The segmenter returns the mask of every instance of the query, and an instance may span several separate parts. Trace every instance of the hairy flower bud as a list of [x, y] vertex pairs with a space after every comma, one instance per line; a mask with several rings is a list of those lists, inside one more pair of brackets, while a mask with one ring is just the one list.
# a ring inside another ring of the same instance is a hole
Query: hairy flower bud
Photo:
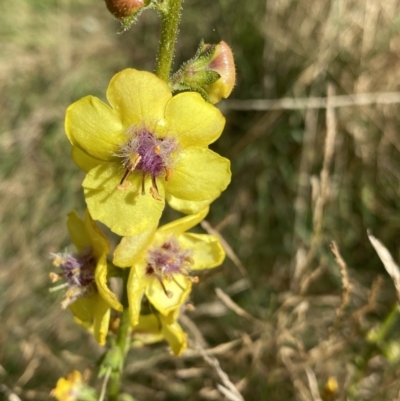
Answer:
[[117, 19], [128, 17], [135, 13], [143, 7], [145, 6], [144, 0], [105, 0], [108, 9]]
[[[218, 73], [220, 77], [217, 81], [207, 86], [207, 90], [210, 102], [214, 104], [218, 102], [223, 98], [227, 98], [232, 91], [236, 80], [236, 74], [233, 56], [231, 49], [224, 41], [221, 41], [215, 48], [213, 57], [208, 65], [209, 69]], [[209, 44], [204, 46], [210, 46]]]
[[125, 30], [129, 28], [135, 20], [135, 19], [144, 8], [146, 4], [145, 0], [105, 0], [107, 8], [110, 12], [113, 15], [120, 21], [122, 25], [122, 29]]
[[235, 84], [236, 76], [234, 61], [232, 52], [229, 46], [223, 40], [219, 44], [215, 45], [201, 43], [194, 57], [188, 61], [175, 73], [171, 79], [171, 85], [174, 90], [189, 90], [198, 92], [208, 101], [214, 104], [218, 102], [223, 98], [227, 98], [230, 94]]

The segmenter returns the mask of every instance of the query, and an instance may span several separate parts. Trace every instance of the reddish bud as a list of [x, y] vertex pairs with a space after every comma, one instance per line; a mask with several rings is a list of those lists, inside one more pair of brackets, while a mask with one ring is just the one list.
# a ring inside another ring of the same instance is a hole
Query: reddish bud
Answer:
[[117, 19], [123, 20], [133, 15], [146, 5], [144, 0], [105, 0], [108, 9]]

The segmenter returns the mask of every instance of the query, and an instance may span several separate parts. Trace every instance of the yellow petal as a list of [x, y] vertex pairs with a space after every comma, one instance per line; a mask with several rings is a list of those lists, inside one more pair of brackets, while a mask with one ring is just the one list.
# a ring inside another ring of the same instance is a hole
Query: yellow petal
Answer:
[[181, 212], [185, 214], [194, 214], [200, 210], [201, 210], [208, 206], [210, 202], [208, 200], [206, 201], [195, 201], [185, 200], [179, 199], [175, 197], [168, 193], [166, 193], [166, 198], [167, 202], [170, 206], [172, 208]]
[[209, 211], [209, 207], [207, 206], [199, 212], [195, 214], [189, 215], [179, 219], [173, 221], [167, 224], [162, 226], [157, 230], [156, 237], [156, 243], [162, 238], [169, 237], [172, 235], [178, 236], [188, 230], [195, 226], [205, 218]]
[[141, 195], [142, 175], [137, 173], [132, 173], [128, 179], [131, 185], [128, 189], [122, 190], [117, 189], [123, 173], [118, 163], [105, 163], [93, 169], [88, 173], [83, 183], [84, 191], [87, 205], [93, 219], [100, 221], [109, 227], [112, 231], [121, 236], [132, 236], [145, 231], [154, 229], [157, 225], [164, 207], [164, 189], [162, 183], [158, 187], [162, 200], [155, 200], [150, 193], [151, 181], [147, 178], [145, 183], [146, 191], [145, 195]]
[[100, 345], [104, 345], [108, 331], [110, 316], [110, 308], [108, 304], [99, 293], [95, 293], [89, 296], [80, 298], [68, 307], [72, 312], [76, 320], [79, 324], [93, 332], [96, 340]]
[[88, 172], [93, 168], [102, 163], [98, 160], [90, 156], [82, 150], [76, 146], [72, 146], [71, 151], [71, 156], [74, 161], [80, 169], [81, 169], [87, 173]]
[[187, 347], [187, 335], [182, 329], [180, 325], [176, 322], [170, 324], [162, 324], [162, 332], [165, 338], [169, 344], [173, 353], [178, 356], [182, 354]]
[[168, 101], [172, 96], [167, 84], [150, 72], [131, 69], [125, 69], [114, 76], [110, 82], [107, 92], [107, 98], [125, 127], [127, 128], [132, 125], [144, 125], [150, 129], [157, 124], [159, 120], [163, 119], [165, 107]]
[[107, 304], [113, 308], [118, 311], [123, 311], [123, 306], [117, 299], [115, 295], [109, 288], [107, 284], [107, 265], [106, 254], [102, 255], [97, 263], [95, 274], [95, 279], [98, 290], [101, 296]]
[[165, 317], [170, 316], [170, 312], [183, 304], [191, 290], [192, 285], [188, 278], [180, 274], [174, 274], [174, 280], [169, 281], [165, 279], [163, 282], [166, 289], [172, 295], [169, 298], [165, 293], [159, 281], [155, 278], [151, 278], [149, 284], [146, 288], [146, 295], [151, 304]]
[[109, 306], [102, 297], [98, 294], [96, 294], [96, 305], [94, 309], [94, 317], [93, 326], [94, 336], [97, 342], [101, 345], [105, 345], [109, 327], [110, 315], [110, 310]]
[[99, 160], [108, 161], [115, 159], [115, 153], [117, 153], [119, 144], [124, 143], [127, 137], [123, 126], [116, 113], [107, 105], [94, 96], [87, 96], [72, 104], [67, 110], [66, 114], [65, 127], [66, 133], [71, 143], [81, 149], [90, 156]]
[[218, 139], [222, 132], [225, 124], [225, 119], [218, 109], [203, 99], [200, 94], [192, 92], [184, 92], [173, 97], [168, 103], [165, 112], [165, 118], [169, 135], [177, 136], [180, 144], [184, 147], [191, 146], [206, 146]]
[[[136, 326], [139, 322], [139, 318], [141, 307], [141, 303], [145, 290], [146, 284], [146, 280], [143, 279], [143, 275], [139, 275], [137, 271], [138, 267], [134, 266], [131, 269], [129, 277], [127, 286], [129, 306], [130, 318], [132, 326]], [[141, 269], [139, 266], [139, 270], [143, 270], [145, 267], [141, 265]]]
[[171, 179], [167, 184], [166, 188], [167, 192], [171, 193], [174, 197], [185, 200], [198, 201], [209, 201], [209, 203], [216, 199], [227, 186], [229, 184], [231, 176], [229, 160], [220, 156], [211, 150], [204, 148], [191, 147], [182, 152]]
[[145, 248], [147, 248], [152, 241], [153, 240], [155, 228], [152, 230], [150, 229], [138, 234], [134, 236], [127, 237], [123, 237], [121, 241], [114, 251], [114, 255], [113, 264], [119, 267], [129, 267], [133, 265], [140, 255], [141, 251]]
[[92, 248], [96, 259], [100, 259], [104, 254], [107, 255], [110, 251], [110, 247], [108, 239], [92, 219], [88, 210], [86, 210], [85, 215], [85, 219], [84, 223], [86, 232], [89, 237]]
[[139, 321], [138, 325], [134, 327], [132, 334], [133, 344], [135, 346], [141, 346], [144, 344], [151, 344], [165, 340], [161, 330], [161, 322], [159, 316], [152, 314], [147, 315], [140, 315]]
[[161, 331], [161, 322], [159, 317], [152, 313], [151, 314], [145, 315], [140, 315], [139, 321], [138, 325], [134, 327], [134, 333], [143, 332], [150, 333], [148, 332], [156, 333]]
[[209, 269], [221, 265], [225, 258], [225, 252], [222, 247], [219, 240], [216, 236], [204, 234], [184, 233], [178, 237], [179, 243], [183, 249], [184, 248], [193, 250], [193, 254], [192, 258], [195, 262], [191, 266], [191, 270], [196, 270]]
[[83, 221], [79, 216], [76, 211], [73, 211], [68, 214], [67, 225], [68, 231], [72, 241], [75, 246], [79, 252], [86, 249], [90, 247], [91, 245], [90, 239], [85, 229], [85, 225]]
[[96, 300], [94, 296], [89, 296], [87, 297], [83, 297], [79, 298], [73, 303], [69, 307], [73, 314], [77, 319], [83, 323], [92, 323], [93, 319], [94, 311]]

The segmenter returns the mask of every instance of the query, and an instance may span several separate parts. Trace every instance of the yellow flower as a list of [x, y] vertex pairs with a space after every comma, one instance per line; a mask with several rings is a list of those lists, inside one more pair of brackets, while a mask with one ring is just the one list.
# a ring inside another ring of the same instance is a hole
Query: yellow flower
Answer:
[[77, 249], [77, 254], [62, 253], [52, 254], [53, 264], [61, 269], [61, 274], [52, 273], [50, 276], [53, 282], [64, 278], [67, 282], [55, 288], [67, 288], [64, 301], [62, 303], [63, 308], [69, 307], [78, 322], [86, 327], [92, 327], [96, 339], [101, 345], [105, 344], [110, 318], [110, 307], [122, 312], [122, 306], [107, 285], [107, 255], [110, 251], [109, 241], [92, 219], [87, 210], [83, 222], [75, 211], [68, 214], [67, 226], [72, 241]]
[[94, 401], [99, 399], [94, 389], [85, 384], [83, 380], [80, 372], [75, 370], [69, 374], [66, 378], [60, 378], [57, 382], [56, 387], [51, 391], [50, 396], [54, 397], [59, 401]]
[[87, 205], [93, 218], [104, 223], [113, 231], [122, 236], [130, 236], [156, 228], [166, 199], [173, 208], [187, 214], [196, 213], [216, 199], [230, 182], [230, 161], [208, 149], [208, 145], [216, 140], [222, 132], [225, 121], [219, 110], [202, 99], [199, 94], [191, 92], [182, 93], [173, 97], [167, 84], [151, 73], [127, 68], [113, 77], [106, 92], [109, 105], [92, 96], [83, 97], [67, 109], [65, 127], [68, 138], [78, 150], [73, 150], [73, 157], [77, 164], [87, 172], [83, 185]]
[[142, 299], [144, 295], [160, 314], [172, 322], [174, 311], [182, 305], [191, 289], [192, 282], [197, 282], [197, 277], [191, 277], [190, 272], [204, 269], [208, 269], [218, 266], [223, 262], [225, 255], [224, 251], [217, 237], [205, 234], [186, 233], [186, 231], [200, 222], [207, 215], [208, 207], [196, 214], [184, 217], [163, 226], [149, 234], [123, 238], [121, 242], [115, 250], [113, 263], [120, 267], [132, 266], [128, 282], [128, 297], [131, 322], [133, 326], [138, 325]]
[[58, 379], [57, 383], [56, 388], [52, 390], [50, 395], [60, 401], [76, 401], [78, 398], [82, 384], [82, 374], [78, 371], [74, 371], [65, 378]]
[[164, 316], [159, 314], [154, 313], [145, 315], [140, 315], [138, 325], [134, 327], [132, 334], [133, 344], [140, 347], [143, 344], [151, 344], [165, 340], [168, 342], [174, 355], [180, 356], [187, 347], [187, 335], [183, 330], [177, 321], [179, 314], [179, 308], [173, 313], [172, 322]]

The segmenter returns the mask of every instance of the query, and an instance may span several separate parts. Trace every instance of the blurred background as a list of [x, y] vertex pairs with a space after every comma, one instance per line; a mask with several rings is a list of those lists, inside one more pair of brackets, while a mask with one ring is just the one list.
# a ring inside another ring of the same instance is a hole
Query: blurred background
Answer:
[[[201, 39], [210, 44], [224, 40], [233, 48], [237, 69], [237, 84], [231, 98], [218, 104], [228, 120], [224, 134], [212, 148], [232, 160], [233, 180], [227, 191], [215, 202], [203, 228], [222, 235], [229, 256], [223, 266], [202, 276], [191, 297], [196, 309], [183, 317], [182, 323], [190, 334], [189, 350], [180, 358], [172, 357], [163, 343], [130, 351], [124, 383], [125, 391], [140, 400], [226, 400], [216, 387], [221, 381], [218, 371], [194, 346], [200, 343], [248, 401], [400, 400], [400, 324], [395, 287], [368, 239], [367, 229], [384, 243], [395, 260], [399, 260], [400, 208], [400, 166], [399, 105], [400, 61], [400, 2], [396, 0], [254, 0], [245, 2], [230, 0], [185, 0], [174, 69], [193, 55]], [[85, 211], [81, 185], [83, 175], [69, 158], [70, 146], [63, 129], [64, 110], [72, 102], [89, 93], [105, 100], [105, 91], [112, 74], [128, 67], [153, 71], [159, 34], [159, 20], [154, 12], [144, 12], [136, 25], [126, 33], [118, 34], [119, 26], [99, 0], [17, 0], [0, 2], [0, 256], [0, 400], [47, 400], [58, 378], [75, 369], [93, 371], [102, 352], [88, 333], [74, 324], [71, 314], [60, 309], [61, 293], [49, 293], [50, 253], [71, 249], [65, 225], [69, 210]], [[280, 102], [255, 100], [286, 98]]]

